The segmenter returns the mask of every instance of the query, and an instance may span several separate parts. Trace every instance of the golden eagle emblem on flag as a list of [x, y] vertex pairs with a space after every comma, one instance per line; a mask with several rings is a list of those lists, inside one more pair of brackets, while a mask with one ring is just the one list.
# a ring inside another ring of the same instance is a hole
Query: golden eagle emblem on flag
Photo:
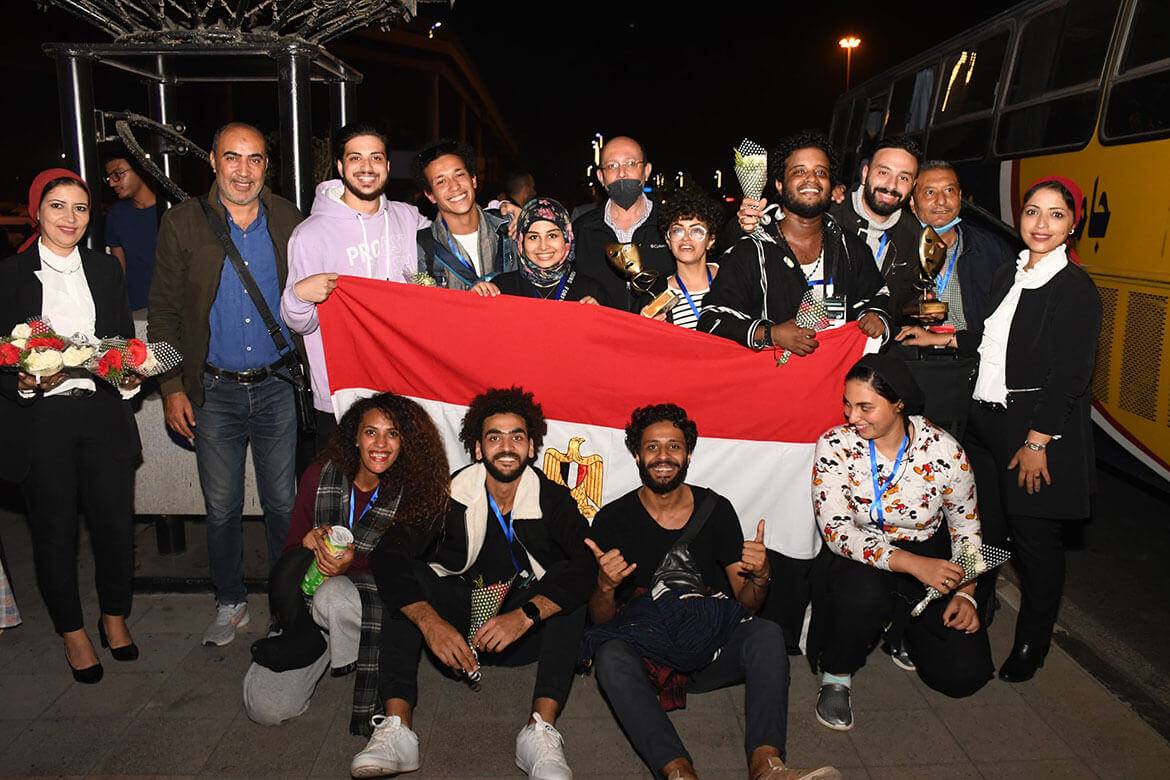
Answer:
[[[604, 463], [602, 455], [596, 453], [585, 456], [581, 454], [580, 447], [586, 440], [582, 437], [571, 437], [565, 453], [551, 447], [546, 449], [543, 465], [543, 471], [548, 478], [557, 483], [570, 488], [570, 494], [576, 501], [580, 512], [587, 519], [594, 517], [601, 505]], [[577, 472], [572, 474], [574, 464]]]

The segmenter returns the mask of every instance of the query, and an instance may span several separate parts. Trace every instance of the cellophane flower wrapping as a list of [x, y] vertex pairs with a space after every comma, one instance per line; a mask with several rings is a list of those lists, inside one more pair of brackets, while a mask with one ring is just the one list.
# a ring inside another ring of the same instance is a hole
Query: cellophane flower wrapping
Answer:
[[[963, 580], [955, 585], [956, 589], [972, 581], [984, 573], [1003, 564], [1012, 557], [1008, 551], [986, 545], [976, 546], [965, 540], [957, 553], [951, 560], [963, 567], [964, 575]], [[916, 617], [924, 611], [928, 604], [943, 595], [940, 591], [933, 587], [928, 587], [926, 595], [913, 609], [911, 614]]]
[[40, 378], [53, 375], [67, 368], [78, 368], [81, 364], [77, 356], [87, 345], [85, 337], [80, 334], [68, 337], [56, 332], [47, 318], [39, 316], [15, 325], [7, 337], [0, 338], [0, 369], [11, 371], [22, 371]]
[[498, 614], [500, 607], [510, 588], [510, 582], [503, 582], [487, 585], [477, 582], [471, 587], [471, 616], [467, 638], [470, 643], [476, 633], [484, 623]]
[[[734, 171], [738, 180], [745, 198], [758, 199], [762, 196], [767, 179], [767, 151], [757, 143], [745, 137], [734, 150]], [[765, 220], [762, 219], [751, 235], [763, 238]]]
[[147, 343], [135, 338], [117, 338], [102, 339], [85, 365], [86, 369], [96, 376], [118, 386], [129, 373], [147, 377], [159, 375], [179, 365], [182, 359], [181, 355], [176, 348], [165, 342], [155, 342]]

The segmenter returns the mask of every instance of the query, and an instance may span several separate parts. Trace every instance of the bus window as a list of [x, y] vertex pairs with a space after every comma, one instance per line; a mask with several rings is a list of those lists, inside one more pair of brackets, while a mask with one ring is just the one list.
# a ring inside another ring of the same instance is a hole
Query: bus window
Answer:
[[894, 85], [891, 92], [889, 112], [885, 127], [884, 136], [922, 133], [926, 127], [935, 81], [935, 70], [933, 66], [901, 77]]
[[856, 99], [853, 104], [847, 131], [841, 145], [837, 149], [841, 158], [839, 174], [839, 178], [847, 184], [852, 184], [851, 176], [856, 167], [858, 151], [861, 145], [861, 130], [867, 102], [861, 99]]
[[968, 114], [993, 109], [1008, 39], [1008, 32], [1005, 31], [952, 54], [945, 59], [941, 74], [940, 93], [934, 117], [935, 124], [948, 122]]
[[1117, 76], [1112, 79], [1108, 93], [1101, 137], [1106, 141], [1145, 140], [1170, 136], [1170, 56], [1164, 39], [1170, 21], [1170, 6], [1162, 0], [1139, 0], [1135, 8]]
[[830, 141], [836, 150], [844, 150], [848, 136], [850, 116], [853, 102], [845, 102], [839, 101], [834, 112], [831, 125], [830, 136]]
[[982, 159], [986, 153], [988, 139], [991, 133], [991, 117], [983, 118], [934, 128], [930, 134], [926, 154], [933, 159], [942, 159], [951, 162], [961, 162]]
[[1099, 86], [1118, 11], [1120, 0], [1071, 0], [1067, 3], [1047, 9], [1027, 20], [1019, 39], [1019, 47], [998, 129], [996, 149], [1000, 155], [1012, 155], [1080, 146], [1087, 142], [1093, 131]]

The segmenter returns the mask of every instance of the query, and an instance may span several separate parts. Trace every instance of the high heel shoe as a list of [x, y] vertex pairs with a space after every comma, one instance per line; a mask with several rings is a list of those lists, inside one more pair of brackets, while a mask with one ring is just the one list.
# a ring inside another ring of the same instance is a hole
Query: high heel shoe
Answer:
[[115, 648], [109, 646], [108, 638], [100, 614], [98, 622], [100, 643], [102, 648], [108, 648], [115, 660], [125, 662], [137, 660], [139, 656], [139, 650], [134, 642], [124, 646]]
[[74, 668], [69, 659], [68, 650], [66, 645], [66, 663], [70, 670], [75, 681], [84, 684], [96, 684], [103, 678], [104, 670], [100, 661], [94, 665], [81, 669]]

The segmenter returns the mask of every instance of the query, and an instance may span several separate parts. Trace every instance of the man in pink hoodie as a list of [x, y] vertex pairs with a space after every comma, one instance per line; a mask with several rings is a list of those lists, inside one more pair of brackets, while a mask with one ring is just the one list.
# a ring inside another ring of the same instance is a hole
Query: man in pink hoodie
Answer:
[[412, 281], [417, 269], [416, 232], [431, 224], [413, 205], [388, 201], [383, 192], [389, 176], [389, 159], [385, 136], [369, 124], [351, 124], [337, 130], [333, 142], [333, 153], [340, 178], [319, 183], [310, 216], [298, 225], [290, 237], [288, 251], [289, 272], [281, 303], [283, 321], [296, 333], [302, 334], [310, 367], [317, 421], [317, 451], [328, 445], [335, 421], [316, 307], [331, 295], [341, 274], [401, 282]]

